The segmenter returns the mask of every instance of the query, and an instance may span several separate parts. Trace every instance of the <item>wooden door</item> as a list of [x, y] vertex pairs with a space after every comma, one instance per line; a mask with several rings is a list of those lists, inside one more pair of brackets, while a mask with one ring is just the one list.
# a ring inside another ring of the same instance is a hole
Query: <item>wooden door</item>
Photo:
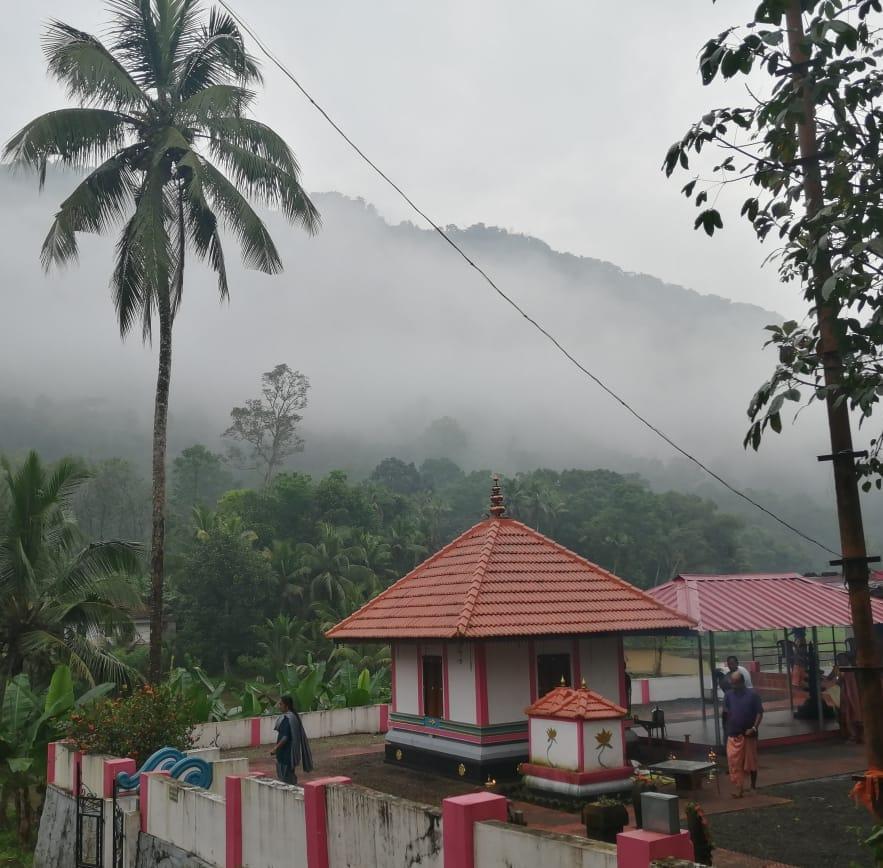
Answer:
[[441, 656], [423, 656], [423, 700], [424, 716], [439, 719], [443, 717], [444, 704], [443, 699], [443, 668]]

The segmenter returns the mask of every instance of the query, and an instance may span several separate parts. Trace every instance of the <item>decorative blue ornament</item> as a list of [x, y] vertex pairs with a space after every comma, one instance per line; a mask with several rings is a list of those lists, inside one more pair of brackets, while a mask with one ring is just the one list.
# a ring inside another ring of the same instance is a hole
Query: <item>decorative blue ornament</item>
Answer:
[[204, 788], [210, 787], [213, 779], [213, 766], [201, 758], [187, 756], [179, 750], [171, 747], [166, 747], [158, 750], [147, 759], [140, 770], [131, 775], [121, 772], [117, 774], [116, 781], [121, 790], [138, 791], [140, 787], [141, 777], [144, 773], [154, 771], [168, 771], [171, 777]]

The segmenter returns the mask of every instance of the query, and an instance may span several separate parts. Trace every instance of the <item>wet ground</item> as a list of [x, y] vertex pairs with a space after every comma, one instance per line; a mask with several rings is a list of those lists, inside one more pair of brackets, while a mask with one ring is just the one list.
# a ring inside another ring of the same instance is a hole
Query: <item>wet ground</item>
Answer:
[[[847, 796], [852, 785], [850, 774], [865, 767], [862, 748], [837, 742], [760, 752], [759, 791], [740, 800], [731, 799], [727, 777], [705, 782], [702, 789], [692, 795], [705, 809], [716, 846], [714, 864], [723, 868], [770, 868], [783, 866], [848, 868], [873, 865], [868, 850], [859, 842], [870, 833], [871, 820], [865, 811], [854, 806]], [[440, 806], [445, 797], [481, 790], [466, 783], [384, 763], [383, 736], [357, 735], [312, 741], [316, 769], [311, 775], [302, 775], [300, 781], [343, 774], [355, 783], [423, 803]], [[579, 835], [585, 834], [578, 815], [519, 801], [513, 806], [522, 810], [529, 826], [555, 832]], [[232, 751], [228, 754], [249, 757], [252, 769], [273, 775], [274, 763], [267, 747]]]

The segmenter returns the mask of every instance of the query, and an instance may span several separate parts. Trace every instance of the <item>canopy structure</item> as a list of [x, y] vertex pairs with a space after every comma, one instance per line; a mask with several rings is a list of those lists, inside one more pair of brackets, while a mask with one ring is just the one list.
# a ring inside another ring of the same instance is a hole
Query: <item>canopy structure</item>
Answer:
[[[722, 575], [682, 574], [649, 592], [655, 600], [691, 619], [697, 624], [703, 718], [705, 714], [705, 699], [703, 673], [702, 634], [708, 635], [712, 672], [716, 664], [714, 637], [717, 632], [749, 631], [752, 635], [752, 653], [754, 648], [753, 630], [783, 630], [784, 641], [788, 641], [788, 628], [812, 628], [814, 647], [818, 648], [816, 629], [820, 627], [846, 627], [852, 624], [848, 593], [842, 586], [788, 572], [781, 573], [729, 574]], [[721, 744], [717, 685], [712, 690], [715, 719], [715, 742]], [[883, 623], [883, 599], [871, 599], [874, 622]], [[818, 672], [814, 674], [820, 727], [823, 723]], [[793, 706], [789, 678], [789, 703]]]
[[[725, 575], [683, 574], [649, 592], [654, 599], [696, 621], [699, 632], [720, 632], [828, 626], [850, 626], [851, 618], [848, 595], [842, 587], [825, 583], [793, 573], [758, 573]], [[874, 622], [883, 623], [883, 600], [873, 599], [872, 606]]]

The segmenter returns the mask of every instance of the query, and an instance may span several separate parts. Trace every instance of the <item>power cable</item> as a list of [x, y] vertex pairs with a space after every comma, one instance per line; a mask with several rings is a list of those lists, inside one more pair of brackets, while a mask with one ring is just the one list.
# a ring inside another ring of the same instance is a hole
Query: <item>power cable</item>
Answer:
[[396, 182], [391, 179], [343, 130], [260, 38], [252, 27], [230, 7], [228, 0], [216, 0], [253, 40], [261, 51], [295, 86], [360, 158], [370, 166], [407, 204], [417, 214], [471, 267], [476, 271], [499, 296], [556, 347], [563, 356], [641, 423], [675, 450], [732, 493], [742, 499], [806, 541], [829, 553], [841, 557], [840, 553], [802, 531], [728, 482], [700, 460], [681, 447], [665, 433], [643, 416], [579, 361], [544, 327], [498, 286], [485, 270], [472, 259], [441, 226], [423, 211]]

